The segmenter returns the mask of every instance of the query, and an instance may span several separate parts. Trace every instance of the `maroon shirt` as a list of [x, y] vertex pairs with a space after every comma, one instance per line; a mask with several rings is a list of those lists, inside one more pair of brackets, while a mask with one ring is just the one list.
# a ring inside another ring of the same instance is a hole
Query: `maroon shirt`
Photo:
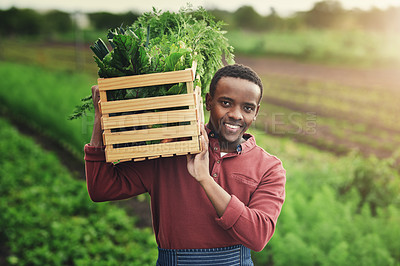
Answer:
[[180, 156], [149, 160], [138, 162], [127, 162], [116, 164], [106, 163], [104, 150], [86, 145], [85, 151], [87, 186], [91, 199], [97, 202], [124, 199], [147, 192], [151, 195], [151, 205], [154, 231], [159, 248], [171, 249], [208, 248], [223, 247], [241, 244], [255, 251], [261, 251], [273, 235], [278, 217], [284, 201], [285, 193], [285, 171], [280, 160], [266, 152], [256, 145], [254, 137], [246, 134], [247, 141], [241, 144], [241, 151], [227, 154], [221, 158], [218, 139], [212, 138], [210, 133], [210, 173], [214, 180], [232, 196], [227, 208], [222, 217], [218, 217], [217, 213], [200, 185], [187, 171], [186, 156]]

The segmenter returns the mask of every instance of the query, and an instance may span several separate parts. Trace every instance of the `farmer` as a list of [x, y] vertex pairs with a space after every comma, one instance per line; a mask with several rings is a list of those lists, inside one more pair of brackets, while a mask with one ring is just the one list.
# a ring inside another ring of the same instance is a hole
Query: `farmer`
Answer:
[[147, 192], [151, 195], [151, 206], [154, 232], [159, 249], [157, 265], [177, 265], [182, 262], [197, 265], [207, 262], [211, 265], [253, 265], [250, 250], [261, 251], [273, 235], [285, 196], [285, 171], [280, 160], [257, 146], [253, 136], [245, 132], [257, 116], [263, 91], [261, 80], [253, 70], [243, 65], [236, 64], [226, 66], [217, 71], [211, 82], [210, 91], [206, 96], [206, 108], [210, 113], [209, 123], [201, 128], [203, 148], [200, 154], [155, 159], [138, 162], [106, 163], [103, 147], [98, 106], [99, 94], [97, 85], [92, 87], [95, 111], [95, 120], [91, 142], [85, 146], [85, 151], [87, 186], [91, 199], [96, 202], [126, 199]]

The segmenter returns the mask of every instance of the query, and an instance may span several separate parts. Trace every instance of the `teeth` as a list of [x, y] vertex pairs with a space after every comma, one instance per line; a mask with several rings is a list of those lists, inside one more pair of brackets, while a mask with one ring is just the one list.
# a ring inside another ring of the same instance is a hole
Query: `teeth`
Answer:
[[226, 124], [225, 123], [226, 126], [232, 129], [236, 129], [240, 127], [236, 125]]

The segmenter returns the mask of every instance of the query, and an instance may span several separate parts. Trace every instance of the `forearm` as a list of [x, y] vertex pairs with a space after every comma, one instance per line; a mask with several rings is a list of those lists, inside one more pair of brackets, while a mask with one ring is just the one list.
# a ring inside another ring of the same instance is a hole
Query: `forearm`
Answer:
[[215, 182], [211, 176], [207, 176], [209, 177], [204, 178], [204, 180], [200, 181], [200, 183], [208, 198], [210, 200], [216, 211], [218, 216], [221, 217], [224, 213], [231, 199], [231, 195], [224, 190], [219, 184]]
[[[87, 188], [90, 196], [93, 201], [104, 201], [125, 199], [133, 196], [147, 192], [153, 175], [151, 171], [154, 167], [145, 162], [135, 164], [129, 163], [122, 163], [115, 165], [111, 163], [106, 163], [104, 151], [93, 146], [85, 145], [85, 163]], [[146, 179], [142, 179], [142, 176], [146, 176]]]
[[223, 216], [215, 221], [235, 239], [247, 247], [255, 251], [261, 251], [271, 238], [275, 230], [276, 221], [272, 220], [268, 214], [260, 210], [247, 207], [236, 197], [232, 197], [232, 198]]
[[252, 194], [250, 202], [245, 204], [238, 198], [233, 196], [227, 207], [223, 216], [217, 219], [217, 223], [233, 237], [249, 248], [256, 251], [262, 250], [271, 238], [274, 233], [277, 221], [283, 205], [285, 197], [285, 193], [284, 189], [285, 183], [285, 176], [284, 172], [278, 172], [274, 178], [268, 179], [266, 181], [259, 184], [257, 190]]

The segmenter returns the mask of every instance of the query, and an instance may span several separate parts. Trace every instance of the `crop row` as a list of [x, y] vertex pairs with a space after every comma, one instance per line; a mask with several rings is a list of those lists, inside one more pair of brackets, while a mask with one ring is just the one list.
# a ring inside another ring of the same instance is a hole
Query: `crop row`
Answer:
[[46, 153], [42, 150], [30, 139], [21, 136], [4, 120], [0, 118], [0, 229], [1, 264], [14, 265], [154, 265], [157, 254], [156, 244], [151, 229], [138, 229], [135, 225], [135, 218], [128, 216], [124, 210], [107, 203], [95, 204], [89, 200], [84, 181], [74, 179], [53, 154]]
[[260, 113], [255, 123], [255, 127], [262, 130], [268, 134], [279, 136], [281, 137], [288, 136], [301, 142], [307, 143], [320, 149], [332, 151], [337, 154], [345, 154], [352, 150], [358, 150], [366, 155], [373, 154], [383, 157], [387, 157], [392, 155], [400, 144], [400, 140], [397, 135], [390, 134], [375, 128], [369, 128], [364, 124], [352, 124], [351, 122], [331, 117], [326, 117], [310, 109], [310, 111], [286, 108], [280, 103], [263, 103]]
[[332, 83], [313, 81], [302, 83], [293, 79], [280, 79], [276, 82], [269, 82], [267, 89], [269, 93], [266, 99], [270, 98], [284, 100], [290, 103], [303, 105], [306, 108], [313, 109], [318, 108], [334, 116], [335, 113], [344, 114], [349, 119], [372, 122], [378, 126], [400, 131], [397, 114], [400, 110], [398, 103], [399, 92], [382, 88], [378, 88], [372, 89], [367, 87], [361, 88], [356, 88], [353, 86], [347, 86], [336, 83]]
[[0, 62], [0, 70], [1, 76], [6, 78], [0, 79], [0, 96], [2, 100], [1, 110], [3, 114], [16, 119], [20, 119], [28, 126], [33, 127], [57, 141], [77, 155], [82, 157], [83, 151], [83, 145], [89, 141], [94, 117], [90, 112], [83, 120], [68, 121], [67, 119], [80, 99], [90, 93], [90, 86], [96, 82], [86, 75], [74, 74], [58, 71], [48, 71], [37, 67], [5, 62]]
[[[316, 81], [304, 81], [296, 79], [275, 77], [266, 77], [266, 93], [257, 123], [257, 127], [284, 135], [289, 135], [299, 140], [314, 144], [320, 147], [335, 150], [340, 153], [355, 148], [363, 151], [367, 154], [374, 153], [380, 156], [390, 156], [400, 144], [399, 134], [400, 130], [399, 126], [400, 121], [397, 115], [400, 111], [398, 104], [399, 93], [393, 90], [382, 88], [374, 88], [368, 87], [362, 88], [343, 85], [336, 83], [331, 83]], [[379, 101], [385, 102], [379, 105]]]

